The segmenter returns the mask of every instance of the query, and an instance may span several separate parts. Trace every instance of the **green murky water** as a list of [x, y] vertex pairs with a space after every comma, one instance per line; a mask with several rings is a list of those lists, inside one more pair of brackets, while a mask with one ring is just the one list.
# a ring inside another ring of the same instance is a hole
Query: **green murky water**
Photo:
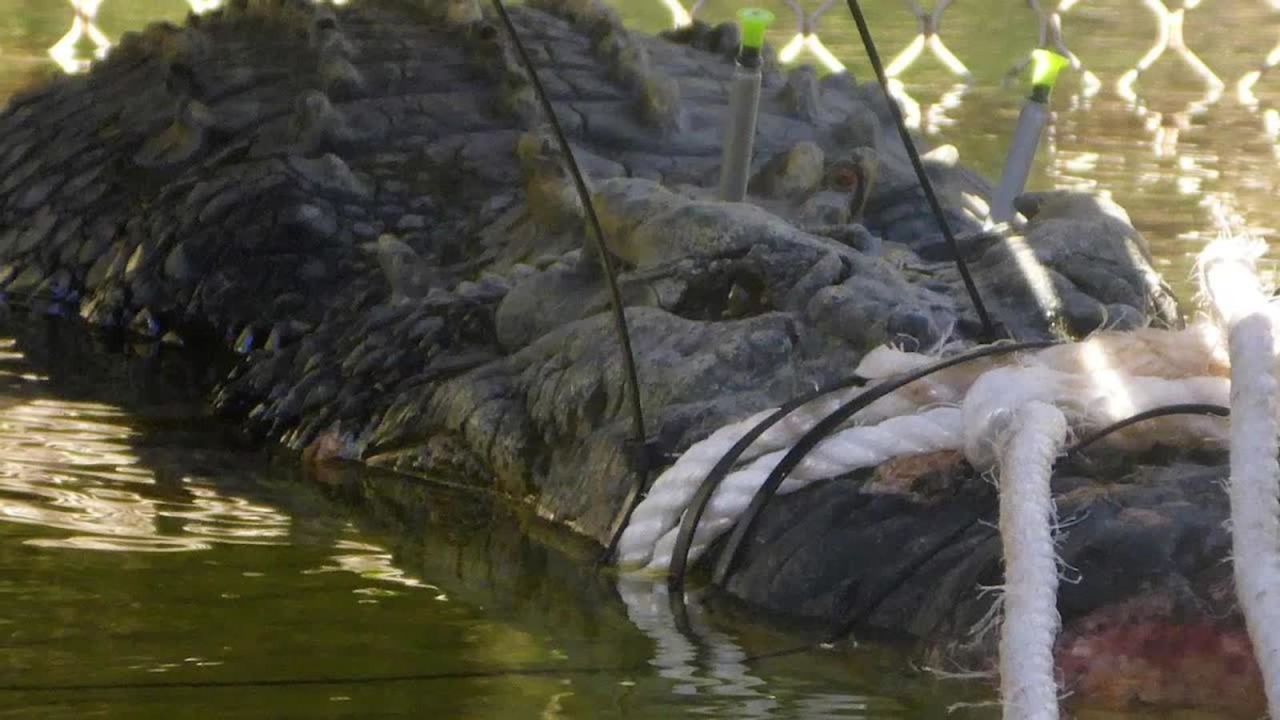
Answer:
[[[0, 327], [0, 621], [0, 718], [327, 718], [331, 717], [564, 718], [864, 718], [932, 717], [970, 688], [907, 676], [905, 661], [882, 650], [848, 653], [807, 650], [770, 658], [756, 657], [798, 645], [796, 640], [738, 623], [709, 620], [696, 606], [689, 621], [704, 639], [696, 645], [678, 633], [662, 596], [646, 583], [620, 583], [591, 571], [589, 559], [573, 540], [488, 497], [349, 467], [305, 478], [228, 444], [199, 409], [198, 398], [172, 389], [197, 379], [168, 377], [154, 357], [83, 354], [77, 332], [53, 323], [15, 338]], [[377, 484], [377, 498], [356, 502], [362, 484]]]
[[[886, 651], [806, 651], [761, 658], [794, 643], [767, 630], [695, 609], [692, 621], [705, 637], [696, 645], [676, 632], [663, 598], [647, 585], [622, 585], [592, 573], [575, 542], [490, 499], [351, 469], [306, 478], [230, 447], [193, 402], [159, 380], [153, 358], [103, 360], [67, 350], [58, 330], [0, 335], [0, 718], [236, 718], [437, 716], [450, 718], [617, 717], [851, 718], [941, 717], [954, 701], [991, 699], [987, 689], [910, 671], [904, 659]], [[1234, 83], [1267, 56], [1280, 25], [1261, 2], [1213, 0], [1187, 14], [1186, 38], [1225, 83], [1224, 95], [1202, 111], [1194, 106], [1205, 90], [1170, 51], [1137, 82], [1137, 100], [1118, 94], [1116, 80], [1145, 53], [1156, 36], [1154, 16], [1135, 3], [1090, 0], [1066, 15], [1067, 40], [1103, 84], [1093, 96], [1070, 74], [1053, 100], [1058, 115], [1030, 183], [1036, 187], [1091, 187], [1112, 193], [1150, 239], [1165, 273], [1182, 288], [1191, 256], [1212, 232], [1206, 200], [1224, 200], [1264, 234], [1279, 224], [1277, 137], [1267, 131], [1268, 101], [1280, 107], [1280, 87], [1270, 75], [1256, 86], [1257, 106], [1235, 99]], [[926, 53], [903, 77], [931, 141], [955, 143], [963, 161], [992, 178], [997, 175], [1022, 92], [1000, 81], [1035, 38], [1034, 15], [1014, 0], [961, 0], [947, 14], [942, 36], [976, 78], [963, 88]], [[0, 102], [18, 88], [59, 70], [46, 52], [72, 27], [71, 5], [53, 0], [0, 0]], [[154, 19], [180, 19], [188, 6], [181, 0], [105, 0], [94, 22], [109, 39]], [[886, 61], [915, 36], [914, 19], [894, 0], [865, 3]], [[842, 4], [835, 3], [818, 25], [822, 42], [858, 76], [870, 74]], [[632, 26], [655, 31], [671, 24], [671, 12], [659, 0], [626, 0], [619, 6]], [[781, 20], [770, 39], [781, 49], [793, 38], [791, 11], [775, 1]], [[734, 3], [709, 0], [698, 15], [716, 21], [730, 16]], [[352, 504], [366, 482], [382, 489], [378, 500]], [[989, 709], [952, 714], [995, 716]]]

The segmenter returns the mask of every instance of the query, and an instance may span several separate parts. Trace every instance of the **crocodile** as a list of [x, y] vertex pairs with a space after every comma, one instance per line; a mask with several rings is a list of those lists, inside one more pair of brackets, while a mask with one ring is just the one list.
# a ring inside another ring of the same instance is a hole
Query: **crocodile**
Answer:
[[[127, 34], [89, 73], [52, 79], [11, 99], [0, 115], [0, 283], [7, 303], [158, 343], [229, 353], [236, 359], [207, 391], [211, 406], [255, 440], [292, 450], [308, 463], [345, 459], [421, 477], [450, 477], [525, 503], [546, 519], [603, 546], [645, 461], [630, 444], [625, 370], [598, 252], [585, 226], [586, 212], [516, 49], [491, 12], [468, 0], [366, 0], [336, 7], [300, 0], [233, 0], [223, 9]], [[785, 65], [766, 47], [753, 175], [746, 203], [720, 203], [715, 196], [724, 109], [739, 36], [735, 25], [698, 23], [656, 35], [627, 30], [618, 13], [595, 0], [531, 0], [509, 12], [587, 181], [625, 304], [654, 458], [670, 457], [721, 426], [848, 376], [864, 353], [886, 343], [922, 350], [978, 343], [986, 332], [952, 257], [965, 258], [998, 334], [1026, 339], [1084, 335], [1097, 329], [1181, 324], [1178, 306], [1123, 209], [1098, 197], [1051, 193], [1020, 198], [1026, 226], [993, 228], [985, 223], [989, 184], [959, 164], [951, 147], [927, 148], [923, 160], [957, 240], [947, 244], [900, 142], [884, 91], [877, 83]], [[1060, 514], [1077, 518], [1060, 553], [1080, 577], [1061, 589], [1058, 658], [1065, 685], [1086, 703], [1192, 705], [1254, 713], [1261, 705], [1261, 682], [1231, 590], [1222, 454], [1165, 453], [1059, 468], [1054, 480]], [[990, 610], [1001, 570], [992, 488], [970, 472], [916, 472], [905, 491], [861, 472], [779, 498], [761, 517], [736, 572], [717, 590], [763, 616], [897, 632], [935, 662], [990, 663], [993, 639], [970, 631]], [[1045, 272], [1035, 279], [1016, 272], [1018, 253], [1031, 253]]]

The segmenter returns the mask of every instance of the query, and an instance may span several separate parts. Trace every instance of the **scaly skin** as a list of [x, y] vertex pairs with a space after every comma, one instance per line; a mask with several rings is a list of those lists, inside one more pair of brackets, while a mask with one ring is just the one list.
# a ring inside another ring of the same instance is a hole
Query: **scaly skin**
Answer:
[[[12, 300], [75, 309], [86, 322], [195, 346], [210, 337], [244, 356], [212, 394], [216, 407], [257, 436], [319, 459], [338, 455], [414, 473], [446, 473], [527, 501], [548, 519], [602, 542], [637, 471], [623, 447], [628, 425], [622, 370], [595, 251], [584, 246], [583, 211], [540, 116], [528, 77], [497, 25], [474, 3], [371, 0], [332, 10], [297, 0], [243, 0], [181, 28], [159, 25], [127, 39], [89, 75], [61, 79], [13, 101], [0, 117], [0, 281]], [[918, 346], [974, 340], [977, 319], [947, 258], [936, 257], [936, 230], [888, 121], [880, 88], [766, 64], [751, 205], [713, 202], [734, 28], [697, 26], [660, 39], [626, 31], [612, 12], [589, 0], [548, 0], [511, 11], [588, 178], [621, 273], [651, 436], [660, 451], [676, 452], [718, 427], [845, 375], [867, 349], [890, 340]], [[855, 613], [861, 623], [908, 632], [935, 654], [988, 660], [993, 646], [964, 637], [991, 602], [977, 584], [998, 582], [998, 543], [983, 520], [993, 508], [985, 485], [950, 471], [939, 484], [893, 494], [850, 477], [781, 499], [766, 514], [727, 591], [762, 609], [830, 623]], [[1184, 483], [1188, 465], [1159, 460], [1157, 467], [1061, 477], [1062, 506], [1089, 513], [1063, 555], [1089, 572], [1063, 592], [1064, 647], [1106, 653], [1108, 634], [1087, 630], [1099, 611], [1164, 592], [1201, 633], [1204, 619], [1221, 610], [1219, 650], [1239, 629], [1228, 598], [1208, 591], [1221, 581], [1223, 507], [1207, 477], [1224, 473], [1217, 458]], [[1000, 237], [978, 237], [979, 219], [964, 204], [988, 187], [961, 167], [936, 163], [930, 168], [996, 319], [1024, 340], [1058, 327], [1083, 334], [1119, 312], [1128, 323], [1174, 322], [1150, 265], [1121, 266], [1133, 229], [1067, 213], [1067, 224], [1032, 224], [1027, 237], [1052, 272], [1065, 317], [1041, 317], [1026, 302], [1025, 281], [1008, 273]], [[1190, 679], [1148, 672], [1123, 678], [1155, 698], [1189, 700], [1157, 689]], [[1129, 697], [1099, 686], [1096, 664], [1062, 661], [1100, 699]], [[1079, 260], [1070, 243], [1083, 243], [1103, 265]]]

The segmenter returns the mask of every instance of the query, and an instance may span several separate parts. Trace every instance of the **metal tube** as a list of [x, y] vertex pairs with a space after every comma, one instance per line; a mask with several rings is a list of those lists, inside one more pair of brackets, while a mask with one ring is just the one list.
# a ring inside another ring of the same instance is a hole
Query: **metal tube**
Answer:
[[999, 185], [994, 194], [991, 206], [991, 220], [996, 223], [1006, 222], [1012, 219], [1014, 212], [1013, 201], [1023, 190], [1030, 172], [1042, 133], [1049, 116], [1049, 110], [1045, 105], [1034, 101], [1028, 101], [1023, 106]]
[[759, 67], [746, 67], [736, 62], [734, 75], [731, 83], [725, 141], [723, 151], [719, 191], [721, 199], [728, 202], [740, 202], [745, 198], [752, 158], [762, 77]]
[[1068, 58], [1040, 47], [1032, 53], [1032, 92], [1022, 108], [1000, 183], [992, 198], [990, 217], [994, 223], [1009, 222], [1014, 215], [1013, 201], [1024, 189], [1045, 126], [1049, 116], [1049, 98], [1058, 75], [1070, 62]]
[[721, 199], [728, 202], [739, 202], [744, 199], [749, 179], [761, 86], [763, 58], [762, 54], [765, 31], [774, 18], [773, 14], [766, 10], [755, 8], [746, 8], [737, 13], [743, 34], [730, 87], [719, 189]]

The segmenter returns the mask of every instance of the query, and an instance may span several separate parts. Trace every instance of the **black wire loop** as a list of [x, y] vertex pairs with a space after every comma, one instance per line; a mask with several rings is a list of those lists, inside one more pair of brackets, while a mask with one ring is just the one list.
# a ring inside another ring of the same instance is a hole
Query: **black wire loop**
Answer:
[[1230, 417], [1230, 408], [1221, 405], [1201, 403], [1185, 403], [1160, 407], [1139, 413], [1106, 426], [1081, 439], [1066, 451], [1067, 456], [1076, 454], [1108, 435], [1140, 422], [1161, 417], [1175, 415], [1200, 415], [1222, 417]]
[[866, 379], [859, 376], [852, 376], [824, 389], [805, 394], [788, 402], [754, 426], [735, 443], [720, 459], [703, 480], [683, 515], [672, 554], [667, 579], [671, 598], [681, 597], [687, 573], [688, 557], [697, 526], [713, 494], [741, 456], [764, 432], [801, 406], [824, 395], [846, 388], [865, 384]]
[[1006, 342], [984, 346], [931, 364], [911, 372], [883, 381], [860, 394], [824, 418], [800, 438], [781, 460], [754, 495], [751, 503], [735, 525], [717, 560], [712, 581], [721, 586], [732, 571], [738, 552], [759, 516], [782, 482], [813, 448], [855, 414], [872, 403], [902, 387], [936, 372], [980, 358], [1058, 345], [1061, 341], [1045, 340], [1014, 343]]

